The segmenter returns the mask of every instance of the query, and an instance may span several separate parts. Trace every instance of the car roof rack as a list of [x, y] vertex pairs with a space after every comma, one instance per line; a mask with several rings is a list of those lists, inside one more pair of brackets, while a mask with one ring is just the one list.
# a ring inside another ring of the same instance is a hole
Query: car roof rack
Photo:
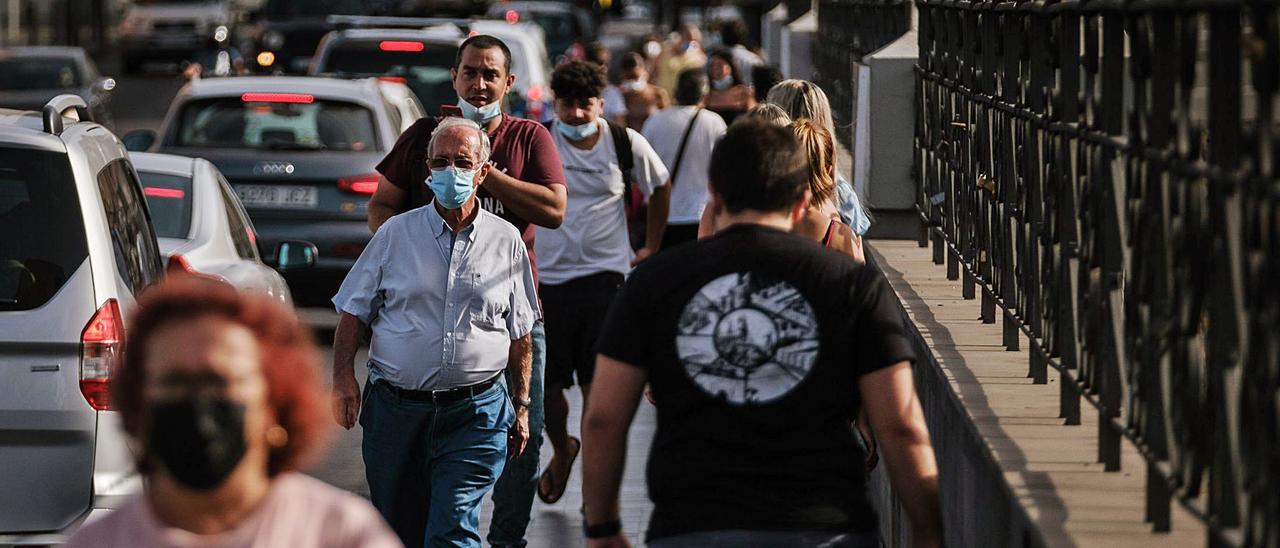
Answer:
[[43, 128], [45, 132], [56, 136], [61, 134], [64, 129], [63, 113], [73, 108], [79, 121], [93, 122], [92, 115], [83, 98], [73, 94], [61, 94], [53, 98], [42, 108]]
[[468, 30], [473, 20], [465, 18], [419, 17], [370, 16], [330, 15], [327, 19], [328, 23], [340, 29], [355, 28], [421, 28], [445, 25], [454, 25], [464, 32]]

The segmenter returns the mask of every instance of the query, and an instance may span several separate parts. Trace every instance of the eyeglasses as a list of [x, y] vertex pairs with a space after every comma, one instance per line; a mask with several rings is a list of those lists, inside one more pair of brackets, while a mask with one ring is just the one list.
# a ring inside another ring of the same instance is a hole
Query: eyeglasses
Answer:
[[455, 166], [458, 170], [469, 171], [475, 167], [475, 161], [465, 157], [460, 157], [452, 159], [445, 157], [434, 157], [429, 159], [425, 162], [429, 168], [433, 170], [440, 170], [445, 169], [451, 165]]

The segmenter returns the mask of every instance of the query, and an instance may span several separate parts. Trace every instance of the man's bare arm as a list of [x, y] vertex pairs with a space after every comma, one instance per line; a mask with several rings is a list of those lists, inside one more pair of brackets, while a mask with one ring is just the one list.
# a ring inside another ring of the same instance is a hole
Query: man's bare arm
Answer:
[[509, 346], [508, 370], [509, 388], [515, 405], [516, 417], [509, 432], [508, 441], [508, 458], [515, 458], [522, 454], [530, 438], [529, 419], [529, 411], [528, 407], [519, 403], [529, 400], [532, 365], [532, 356], [531, 335], [527, 334], [520, 338], [512, 341]]
[[892, 486], [908, 513], [912, 528], [913, 545], [917, 547], [941, 546], [942, 531], [938, 487], [938, 471], [922, 409], [915, 392], [910, 363], [905, 361], [863, 376], [859, 383], [866, 414], [874, 431], [890, 477]]
[[382, 175], [379, 179], [375, 192], [368, 202], [368, 225], [371, 233], [376, 233], [379, 227], [391, 217], [403, 211], [407, 197], [407, 192], [389, 181], [386, 177]]
[[532, 365], [531, 335], [527, 334], [521, 338], [511, 341], [509, 348], [508, 369], [509, 373], [509, 379], [512, 397], [519, 400], [529, 400]]
[[627, 435], [638, 405], [647, 377], [645, 370], [599, 354], [583, 427], [583, 486], [587, 524], [599, 524], [619, 518], [618, 497], [627, 447]]
[[666, 227], [669, 214], [672, 188], [671, 182], [669, 179], [665, 184], [654, 189], [649, 198], [646, 232], [646, 242], [645, 247], [649, 248], [651, 252], [655, 252], [660, 248]]
[[563, 184], [544, 185], [522, 181], [495, 169], [491, 169], [482, 185], [507, 208], [517, 215], [537, 225], [553, 229], [558, 227], [563, 223], [567, 201], [567, 191]]
[[359, 386], [354, 373], [354, 359], [359, 347], [360, 335], [364, 329], [364, 325], [359, 318], [343, 311], [340, 316], [334, 337], [333, 348], [334, 357], [333, 368], [333, 411], [335, 419], [340, 426], [350, 430], [355, 424], [360, 406], [360, 397]]

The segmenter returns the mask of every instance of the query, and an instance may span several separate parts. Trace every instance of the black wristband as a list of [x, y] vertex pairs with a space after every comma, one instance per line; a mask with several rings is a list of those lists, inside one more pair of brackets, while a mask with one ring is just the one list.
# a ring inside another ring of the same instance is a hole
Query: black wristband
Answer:
[[610, 521], [593, 525], [588, 525], [584, 523], [583, 528], [585, 537], [589, 539], [596, 539], [612, 537], [621, 533], [622, 528], [622, 524], [620, 520], [615, 519]]

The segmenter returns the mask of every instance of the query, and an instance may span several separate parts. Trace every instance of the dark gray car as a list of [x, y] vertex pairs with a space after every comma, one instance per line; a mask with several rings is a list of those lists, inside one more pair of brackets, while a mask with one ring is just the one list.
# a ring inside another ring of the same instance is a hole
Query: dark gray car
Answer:
[[401, 122], [374, 79], [351, 81], [325, 78], [276, 76], [207, 79], [191, 81], [176, 96], [154, 146], [137, 134], [125, 137], [132, 150], [148, 145], [149, 150], [207, 159], [223, 173], [236, 192], [257, 229], [261, 255], [270, 258], [279, 241], [300, 240], [313, 242], [319, 250], [315, 268], [284, 274], [298, 304], [326, 303], [371, 237], [367, 228], [367, 203], [380, 177], [374, 168], [398, 138]]
[[96, 122], [111, 127], [110, 103], [112, 92], [116, 84], [114, 79], [100, 75], [94, 63], [80, 47], [38, 46], [0, 49], [0, 108], [38, 111], [55, 96], [69, 93], [81, 97], [86, 103]]

